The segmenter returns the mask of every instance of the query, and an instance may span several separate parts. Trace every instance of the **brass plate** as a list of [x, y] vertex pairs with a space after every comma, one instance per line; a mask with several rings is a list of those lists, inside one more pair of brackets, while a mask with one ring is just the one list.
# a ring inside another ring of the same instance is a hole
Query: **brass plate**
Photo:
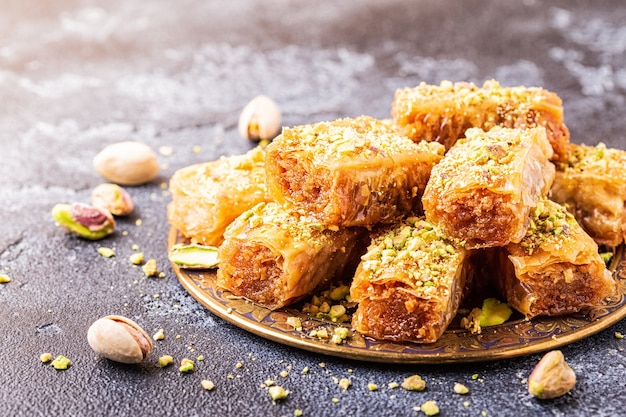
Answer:
[[[328, 321], [312, 318], [294, 309], [285, 308], [271, 311], [215, 287], [213, 283], [214, 271], [204, 270], [188, 270], [171, 265], [183, 287], [202, 305], [217, 316], [249, 332], [276, 342], [313, 352], [357, 360], [390, 363], [421, 364], [459, 363], [494, 360], [521, 356], [556, 348], [585, 338], [611, 326], [626, 316], [626, 253], [622, 245], [617, 251], [610, 268], [618, 281], [618, 293], [604, 305], [588, 309], [583, 313], [558, 317], [512, 320], [498, 326], [484, 328], [481, 334], [472, 334], [452, 323], [444, 334], [437, 342], [430, 344], [402, 343], [379, 341], [363, 336], [351, 329], [351, 337], [342, 345], [308, 336], [312, 329], [326, 328], [331, 336], [337, 324]], [[303, 328], [300, 332], [285, 322], [289, 316], [300, 317]], [[183, 241], [173, 227], [168, 235], [168, 250], [173, 244]]]

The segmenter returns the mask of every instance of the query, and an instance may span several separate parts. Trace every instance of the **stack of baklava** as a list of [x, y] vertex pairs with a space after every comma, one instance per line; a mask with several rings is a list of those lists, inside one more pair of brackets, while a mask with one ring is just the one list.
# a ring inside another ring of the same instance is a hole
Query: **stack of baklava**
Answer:
[[541, 88], [503, 87], [491, 80], [480, 87], [470, 83], [444, 83], [397, 90], [388, 121], [362, 116], [287, 128], [264, 149], [185, 168], [173, 175], [170, 185], [173, 199], [168, 209], [169, 222], [186, 237], [201, 244], [219, 245], [220, 265], [215, 279], [218, 286], [273, 310], [296, 302], [340, 279], [351, 281], [351, 297], [358, 305], [352, 324], [357, 331], [377, 339], [426, 343], [436, 341], [450, 324], [465, 297], [480, 288], [495, 288], [508, 303], [527, 317], [567, 314], [598, 304], [616, 292], [616, 285], [599, 253], [598, 245], [618, 246], [626, 234], [626, 151], [570, 144], [559, 96]]

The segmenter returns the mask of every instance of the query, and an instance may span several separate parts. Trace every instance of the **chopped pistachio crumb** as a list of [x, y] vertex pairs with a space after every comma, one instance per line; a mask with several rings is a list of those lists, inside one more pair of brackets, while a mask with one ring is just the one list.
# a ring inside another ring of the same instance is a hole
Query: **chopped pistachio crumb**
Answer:
[[309, 372], [309, 368], [310, 367], [306, 366], [302, 369], [301, 373], [304, 374], [308, 374]]
[[612, 252], [602, 252], [604, 253], [600, 253], [600, 255], [603, 260], [607, 266], [609, 265], [614, 255]]
[[368, 390], [371, 391], [377, 391], [378, 389], [378, 385], [374, 383], [368, 383], [367, 386]]
[[159, 367], [165, 367], [173, 363], [173, 357], [169, 355], [163, 355], [158, 358], [158, 361]]
[[70, 366], [71, 362], [68, 358], [62, 355], [58, 355], [51, 363], [51, 366], [58, 370], [65, 370]]
[[52, 356], [51, 353], [47, 352], [40, 354], [39, 358], [42, 363], [47, 363], [51, 361], [52, 360]]
[[138, 265], [142, 264], [144, 259], [144, 255], [142, 252], [138, 252], [131, 255], [129, 257], [130, 262], [134, 265]]
[[165, 272], [159, 272], [158, 277], [161, 278], [165, 278], [166, 275]]
[[204, 356], [203, 355], [199, 355], [197, 358], [198, 361], [202, 361], [204, 360]]
[[615, 332], [615, 338], [619, 339], [623, 339], [624, 337], [624, 335], [620, 332]]
[[135, 223], [136, 225], [137, 226], [141, 226], [142, 224], [142, 219], [137, 219]]
[[286, 323], [295, 329], [299, 331], [303, 330], [302, 329], [302, 324], [300, 318], [295, 316], [289, 316], [286, 321]]
[[349, 334], [349, 330], [345, 327], [337, 327], [336, 329], [335, 327], [334, 334], [339, 337], [340, 337], [341, 340], [345, 340], [348, 338]]
[[173, 153], [173, 148], [169, 146], [160, 146], [158, 149], [160, 154], [164, 156], [171, 156]]
[[323, 368], [326, 367], [326, 363], [325, 362], [321, 362], [320, 361], [319, 366]]
[[201, 382], [202, 388], [208, 391], [212, 391], [215, 387], [215, 386], [213, 382], [209, 380], [203, 379]]
[[343, 378], [339, 380], [338, 384], [343, 390], [347, 390], [351, 385], [351, 383], [350, 379], [346, 378]]
[[264, 381], [264, 385], [267, 387], [273, 386], [275, 383], [275, 381], [268, 379]]
[[285, 399], [289, 395], [289, 391], [280, 386], [275, 385], [268, 387], [268, 393], [270, 397], [273, 401], [277, 401]]
[[392, 382], [388, 383], [388, 388], [391, 389], [395, 389], [399, 387], [401, 385], [396, 382]]
[[100, 255], [104, 257], [109, 258], [113, 257], [115, 255], [115, 251], [113, 249], [106, 247], [99, 247], [98, 250], [97, 250]]
[[297, 417], [301, 417], [303, 414], [303, 410], [299, 409], [295, 409], [294, 412], [294, 416]]
[[139, 246], [137, 244], [133, 244], [131, 247], [132, 250], [135, 251], [139, 250]]
[[11, 282], [11, 278], [6, 274], [0, 274], [0, 283], [7, 283]]
[[455, 383], [454, 388], [453, 388], [455, 393], [462, 395], [464, 395], [468, 393], [469, 392], [468, 388], [464, 385], [460, 383]]
[[242, 362], [238, 362], [236, 365], [236, 368], [239, 369], [243, 367], [243, 363]]
[[479, 376], [478, 374], [473, 374], [471, 377], [472, 380], [477, 380]]
[[428, 416], [433, 416], [438, 415], [440, 410], [435, 401], [430, 400], [425, 402], [420, 406], [421, 411], [422, 411]]
[[279, 375], [284, 378], [285, 378], [289, 375], [287, 371], [283, 370], [284, 371], [281, 371]]
[[186, 358], [185, 358], [181, 361], [181, 365], [178, 370], [182, 373], [188, 373], [193, 371], [194, 369], [194, 361], [190, 359]]
[[155, 259], [149, 259], [142, 267], [143, 272], [146, 276], [151, 277], [157, 276], [159, 271], [158, 272], [157, 264]]
[[412, 376], [405, 378], [401, 385], [405, 390], [414, 391], [422, 391], [426, 388], [426, 384], [424, 380], [418, 375], [412, 375]]
[[338, 398], [334, 397], [330, 400], [334, 403], [339, 403], [340, 400]]
[[470, 406], [470, 402], [468, 401], [464, 401], [463, 404], [464, 407], [468, 407]]
[[164, 330], [165, 329], [161, 328], [153, 335], [153, 340], [157, 341], [158, 340], [163, 340], [165, 337]]

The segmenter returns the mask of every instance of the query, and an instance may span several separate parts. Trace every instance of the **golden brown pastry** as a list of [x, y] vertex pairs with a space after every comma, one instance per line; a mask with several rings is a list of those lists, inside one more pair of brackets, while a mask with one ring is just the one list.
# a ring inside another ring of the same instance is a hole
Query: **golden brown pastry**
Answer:
[[353, 318], [353, 328], [361, 333], [378, 339], [427, 343], [434, 342], [440, 337], [456, 314], [466, 286], [470, 269], [465, 267], [468, 260], [468, 251], [458, 244], [444, 236], [438, 228], [422, 218], [412, 217], [396, 225], [390, 226], [378, 231], [357, 269], [351, 288], [351, 295], [354, 301], [359, 303]]
[[217, 285], [267, 308], [274, 309], [291, 304], [329, 284], [332, 280], [341, 276], [347, 266], [354, 266], [360, 254], [360, 239], [364, 233], [364, 228], [337, 228], [333, 230], [328, 229], [312, 218], [288, 211], [282, 206], [275, 203], [261, 203], [239, 216], [226, 230], [223, 242], [218, 249], [219, 267], [216, 280]]
[[170, 181], [169, 189], [172, 195], [172, 200], [168, 206], [168, 222], [184, 236], [198, 243], [208, 245], [217, 245], [221, 243], [224, 230], [238, 215], [259, 203], [270, 200], [266, 191], [264, 162], [265, 155], [262, 149], [257, 147], [242, 155], [223, 157], [217, 160], [185, 167], [175, 172]]
[[523, 130], [495, 127], [486, 133], [477, 127], [465, 131], [466, 137], [459, 140], [433, 169], [423, 197], [423, 205], [426, 217], [450, 236], [465, 242], [467, 248], [503, 246], [511, 242], [518, 242], [525, 236], [530, 210], [542, 196], [546, 195], [553, 181], [555, 168], [549, 160], [552, 150], [542, 127]]
[[556, 176], [550, 194], [551, 199], [564, 205], [575, 217], [586, 232], [600, 245], [617, 246], [623, 242], [626, 237], [626, 151], [608, 148], [603, 144], [592, 146], [570, 144], [570, 150], [568, 160], [557, 164]]
[[416, 141], [424, 140], [441, 142], [448, 149], [461, 137], [468, 128], [476, 127], [488, 130], [497, 125], [512, 128], [530, 128], [538, 126], [545, 127], [548, 139], [553, 147], [555, 160], [563, 160], [567, 155], [567, 145], [569, 141], [569, 132], [564, 123], [562, 100], [554, 93], [538, 87], [502, 87], [496, 80], [488, 80], [480, 88], [472, 83], [443, 81], [440, 85], [430, 85], [422, 83], [416, 87], [400, 89], [396, 91], [392, 105], [392, 117], [402, 133]]
[[532, 211], [530, 216], [531, 222], [527, 234], [521, 242], [508, 245], [500, 251], [500, 265], [495, 275], [495, 281], [510, 305], [529, 318], [541, 315], [553, 316], [577, 312], [588, 306], [598, 305], [602, 303], [603, 299], [614, 294], [616, 290], [615, 282], [598, 252], [598, 247], [591, 237], [587, 235], [574, 218], [564, 207], [547, 199], [542, 199]]
[[420, 199], [432, 168], [441, 158], [444, 150], [442, 145], [435, 143], [425, 143], [417, 144], [391, 130], [387, 123], [365, 116], [286, 128], [267, 148], [266, 164], [268, 191], [274, 200], [302, 213], [313, 216], [325, 225], [344, 226], [371, 226], [381, 222], [389, 224], [405, 214], [421, 211]]

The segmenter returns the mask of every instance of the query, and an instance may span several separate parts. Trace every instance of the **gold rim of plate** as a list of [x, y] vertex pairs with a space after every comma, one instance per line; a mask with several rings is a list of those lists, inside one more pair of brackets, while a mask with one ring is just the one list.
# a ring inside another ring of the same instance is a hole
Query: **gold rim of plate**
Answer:
[[[511, 320], [501, 325], [484, 328], [480, 334], [473, 334], [452, 324], [437, 342], [429, 344], [379, 341], [363, 336], [352, 329], [349, 323], [339, 324], [311, 317], [295, 309], [285, 308], [271, 311], [220, 289], [214, 285], [214, 271], [183, 269], [172, 263], [173, 269], [180, 283], [191, 296], [211, 312], [226, 321], [249, 332], [278, 343], [317, 353], [363, 361], [389, 363], [420, 364], [464, 363], [496, 360], [527, 355], [560, 347], [588, 337], [611, 326], [626, 317], [626, 253], [622, 244], [617, 250], [610, 267], [618, 283], [618, 293], [602, 305], [587, 309], [583, 312], [566, 316]], [[350, 329], [350, 336], [343, 344], [335, 344], [330, 340], [309, 336], [312, 330], [326, 329], [331, 336], [338, 325]], [[171, 228], [168, 237], [168, 251], [171, 246], [184, 241], [175, 228]], [[286, 321], [290, 317], [299, 317], [302, 324], [302, 329], [295, 329]]]

